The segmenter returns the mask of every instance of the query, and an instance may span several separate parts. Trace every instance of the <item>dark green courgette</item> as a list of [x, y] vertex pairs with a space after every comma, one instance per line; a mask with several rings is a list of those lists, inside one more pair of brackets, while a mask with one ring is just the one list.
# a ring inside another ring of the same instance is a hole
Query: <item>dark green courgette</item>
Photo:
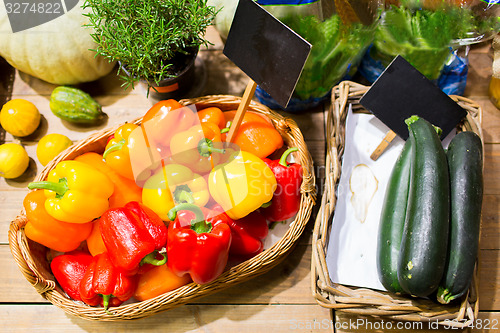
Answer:
[[449, 223], [449, 176], [446, 155], [435, 129], [429, 122], [415, 115], [406, 120], [409, 130], [409, 138], [412, 142], [412, 151], [410, 185], [406, 218], [398, 264], [398, 280], [403, 290], [412, 295], [422, 297], [428, 296], [437, 289], [443, 275], [447, 254], [447, 250]]
[[383, 286], [389, 291], [395, 293], [401, 293], [402, 289], [398, 280], [397, 273], [398, 259], [405, 220], [406, 214], [410, 180], [411, 144], [411, 140], [407, 140], [394, 166], [389, 179], [382, 208], [378, 235], [377, 258], [377, 263], [379, 279]]
[[483, 168], [482, 145], [481, 139], [473, 132], [461, 132], [454, 137], [450, 143], [447, 153], [450, 177], [450, 224], [448, 258], [445, 268], [445, 272], [437, 293], [437, 298], [440, 303], [446, 304], [462, 296], [468, 290], [474, 270], [478, 251], [483, 190], [483, 179], [482, 174]]

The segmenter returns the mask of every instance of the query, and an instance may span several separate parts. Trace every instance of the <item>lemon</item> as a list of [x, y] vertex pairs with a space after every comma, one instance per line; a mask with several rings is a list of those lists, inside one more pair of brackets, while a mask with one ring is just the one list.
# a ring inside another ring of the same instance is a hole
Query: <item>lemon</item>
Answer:
[[28, 167], [29, 163], [29, 157], [24, 147], [18, 144], [14, 143], [8, 143], [0, 145], [0, 176], [8, 179], [15, 178], [19, 177], [25, 172]]
[[39, 142], [37, 146], [36, 153], [38, 159], [43, 166], [47, 165], [51, 160], [68, 147], [72, 145], [72, 141], [64, 135], [55, 133], [53, 134], [49, 134], [43, 137]]

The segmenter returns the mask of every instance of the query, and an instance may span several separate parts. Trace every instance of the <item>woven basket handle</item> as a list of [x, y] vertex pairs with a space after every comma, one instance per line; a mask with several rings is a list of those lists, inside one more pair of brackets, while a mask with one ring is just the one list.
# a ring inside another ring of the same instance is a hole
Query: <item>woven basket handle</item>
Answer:
[[23, 214], [21, 214], [12, 221], [10, 225], [8, 234], [10, 250], [22, 273], [28, 281], [36, 290], [41, 296], [45, 298], [45, 294], [47, 291], [55, 289], [55, 281], [48, 281], [41, 276], [35, 273], [37, 271], [36, 266], [29, 250], [29, 246], [25, 235], [22, 231], [27, 222], [27, 217]]

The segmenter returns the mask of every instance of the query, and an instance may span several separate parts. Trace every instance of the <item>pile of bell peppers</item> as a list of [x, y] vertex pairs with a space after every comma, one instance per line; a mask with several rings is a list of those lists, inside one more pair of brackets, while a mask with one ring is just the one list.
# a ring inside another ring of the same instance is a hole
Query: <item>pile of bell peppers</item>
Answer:
[[51, 249], [55, 256], [50, 264], [55, 278], [68, 297], [93, 306], [102, 306], [107, 313], [112, 314], [111, 308], [131, 299], [144, 301], [189, 283], [205, 284], [213, 281], [227, 269], [229, 262], [247, 260], [263, 251], [270, 222], [282, 221], [292, 218], [300, 209], [302, 174], [301, 164], [286, 161], [298, 148], [285, 149], [282, 137], [269, 120], [253, 112], [247, 112], [232, 144], [224, 142], [236, 111], [223, 111], [216, 107], [195, 110], [183, 106], [174, 100], [159, 101], [145, 114], [140, 125], [126, 123], [118, 128], [109, 138], [103, 151], [84, 153], [74, 159], [60, 162], [44, 181], [30, 183], [24, 206], [28, 222], [25, 227], [27, 237]]

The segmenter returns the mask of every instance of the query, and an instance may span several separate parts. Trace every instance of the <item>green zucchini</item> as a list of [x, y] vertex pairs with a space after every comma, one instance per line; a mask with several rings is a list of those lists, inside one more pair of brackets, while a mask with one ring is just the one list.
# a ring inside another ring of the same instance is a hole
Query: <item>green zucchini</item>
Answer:
[[443, 275], [447, 254], [449, 222], [450, 189], [449, 176], [446, 155], [435, 128], [427, 121], [417, 116], [412, 116], [406, 120], [409, 130], [409, 138], [412, 142], [412, 149], [410, 185], [406, 217], [398, 263], [398, 281], [405, 292], [414, 296], [427, 297], [437, 289]]
[[460, 297], [468, 290], [474, 270], [478, 251], [483, 190], [483, 178], [482, 174], [483, 168], [482, 145], [481, 139], [473, 132], [461, 132], [454, 137], [450, 143], [447, 153], [450, 177], [450, 224], [448, 258], [445, 268], [445, 272], [437, 293], [437, 298], [440, 303], [447, 304], [451, 301]]
[[410, 180], [411, 146], [411, 140], [407, 140], [394, 166], [388, 182], [381, 213], [378, 237], [377, 254], [377, 263], [379, 279], [383, 286], [389, 291], [395, 293], [401, 293], [402, 289], [399, 283], [397, 275], [397, 265], [406, 214]]
[[62, 119], [73, 123], [86, 124], [96, 124], [102, 121], [106, 114], [102, 112], [101, 106], [88, 94], [79, 89], [65, 86], [59, 86], [54, 89], [50, 98], [50, 108], [54, 115]]

